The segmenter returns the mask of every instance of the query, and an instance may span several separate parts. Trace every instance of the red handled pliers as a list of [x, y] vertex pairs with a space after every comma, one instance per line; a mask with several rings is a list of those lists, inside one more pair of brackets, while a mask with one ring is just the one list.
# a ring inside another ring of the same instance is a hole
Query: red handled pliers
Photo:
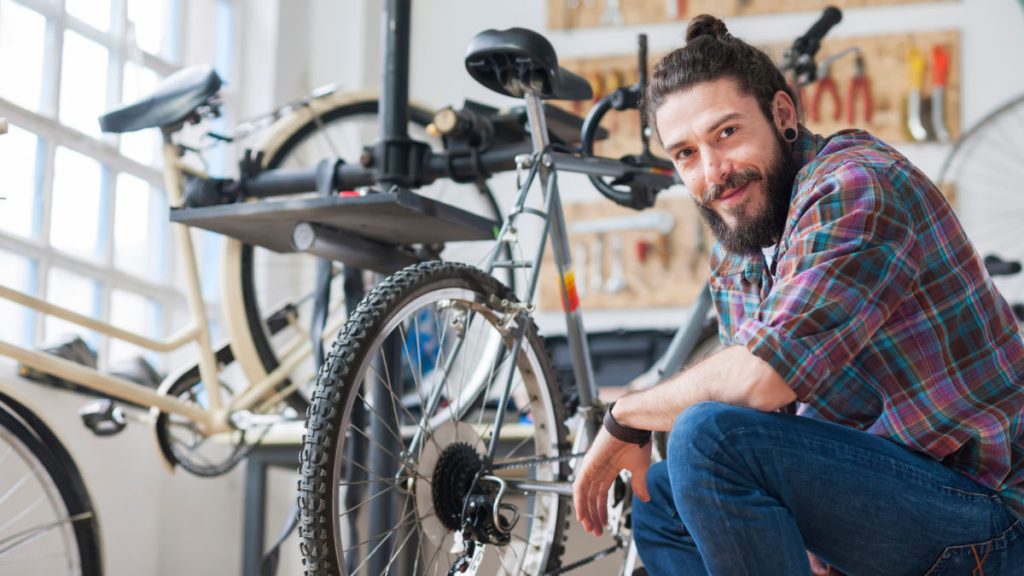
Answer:
[[841, 117], [841, 104], [836, 84], [830, 74], [831, 61], [825, 61], [819, 68], [818, 76], [810, 110], [810, 114], [812, 122], [819, 122], [821, 117], [820, 111], [821, 107], [821, 101], [824, 94], [830, 94], [833, 105], [833, 120], [838, 121]]
[[873, 106], [871, 91], [870, 82], [864, 71], [864, 64], [862, 55], [858, 52], [855, 61], [855, 72], [848, 89], [847, 104], [847, 123], [851, 125], [855, 123], [857, 109], [858, 95], [863, 105], [863, 118], [865, 123], [871, 123]]

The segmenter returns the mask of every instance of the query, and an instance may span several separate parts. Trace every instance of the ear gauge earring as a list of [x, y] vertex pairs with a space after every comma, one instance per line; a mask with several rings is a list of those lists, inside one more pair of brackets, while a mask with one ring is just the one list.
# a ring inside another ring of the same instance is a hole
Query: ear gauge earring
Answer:
[[797, 131], [793, 128], [786, 128], [784, 131], [783, 136], [786, 141], [791, 143], [795, 141], [797, 137]]

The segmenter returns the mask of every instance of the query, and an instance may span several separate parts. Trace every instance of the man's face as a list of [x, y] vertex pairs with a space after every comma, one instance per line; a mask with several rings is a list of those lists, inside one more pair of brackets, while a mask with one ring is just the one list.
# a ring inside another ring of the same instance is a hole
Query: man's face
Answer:
[[699, 84], [669, 96], [656, 112], [658, 133], [681, 178], [716, 237], [730, 253], [757, 254], [761, 248], [772, 244], [782, 233], [788, 208], [795, 169], [786, 144], [780, 135], [780, 127], [766, 118], [754, 96], [743, 93], [732, 79], [721, 79]]

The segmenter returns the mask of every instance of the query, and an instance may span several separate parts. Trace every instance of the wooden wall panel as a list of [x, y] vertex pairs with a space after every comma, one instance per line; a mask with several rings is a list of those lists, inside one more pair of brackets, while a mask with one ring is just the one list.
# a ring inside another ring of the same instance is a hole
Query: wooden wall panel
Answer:
[[588, 27], [648, 24], [687, 20], [699, 14], [709, 13], [721, 18], [737, 16], [798, 12], [819, 12], [832, 5], [841, 9], [927, 2], [935, 0], [618, 0], [619, 19], [615, 18], [614, 1], [602, 0], [548, 0], [548, 29], [584, 28]]

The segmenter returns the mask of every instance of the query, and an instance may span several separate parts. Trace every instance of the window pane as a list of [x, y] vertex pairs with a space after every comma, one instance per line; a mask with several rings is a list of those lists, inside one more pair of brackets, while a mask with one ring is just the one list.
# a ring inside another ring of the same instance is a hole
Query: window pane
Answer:
[[0, 201], [0, 230], [23, 237], [29, 237], [33, 235], [35, 216], [35, 200], [37, 196], [37, 163], [38, 139], [34, 134], [11, 125], [8, 133], [0, 137], [0, 172], [3, 176], [3, 184], [0, 188], [0, 195], [6, 199]]
[[[113, 290], [111, 296], [111, 323], [116, 326], [147, 337], [156, 338], [160, 336], [160, 308], [154, 301], [137, 294], [120, 290]], [[159, 370], [160, 356], [143, 348], [117, 339], [110, 338], [108, 366], [139, 356], [143, 356]]]
[[63, 147], [58, 147], [56, 151], [50, 227], [50, 243], [54, 247], [72, 254], [96, 260], [99, 254], [99, 233], [100, 229], [102, 173], [101, 166], [96, 160]]
[[130, 26], [134, 28], [134, 37], [136, 45], [144, 51], [161, 56], [168, 60], [175, 61], [177, 57], [177, 50], [176, 41], [178, 28], [177, 9], [177, 2], [173, 0], [128, 0], [128, 18]]
[[155, 281], [163, 281], [164, 275], [165, 221], [167, 217], [167, 210], [161, 194], [150, 186], [146, 181], [127, 174], [120, 174], [117, 181], [114, 223], [114, 262], [116, 267], [128, 273]]
[[[152, 129], [122, 134], [120, 149], [123, 154], [141, 163], [158, 167], [162, 166], [162, 159], [159, 153], [161, 138], [159, 130]], [[158, 76], [154, 71], [130, 62], [125, 65], [122, 102], [129, 103], [137, 101], [151, 94], [156, 88], [158, 81]]]
[[110, 0], [66, 0], [66, 6], [67, 12], [88, 24], [100, 30], [106, 31], [109, 27], [111, 16], [111, 7]]
[[70, 30], [65, 33], [60, 94], [60, 110], [59, 117], [62, 122], [83, 132], [97, 137], [101, 134], [97, 118], [107, 110], [106, 93], [109, 51], [103, 46]]
[[[0, 340], [24, 346], [31, 346], [32, 339], [34, 315], [30, 309], [7, 300], [0, 298], [0, 318], [5, 319], [0, 324]], [[0, 284], [13, 289], [28, 293], [34, 292], [34, 267], [31, 261], [25, 258], [6, 251], [0, 250]]]
[[215, 12], [215, 38], [214, 61], [216, 70], [225, 82], [230, 82], [233, 74], [234, 60], [234, 20], [235, 12], [234, 7], [230, 0], [217, 0]]
[[43, 62], [45, 35], [45, 17], [38, 13], [8, 0], [0, 0], [0, 96], [32, 111], [39, 111], [40, 107], [43, 71]]
[[[93, 318], [98, 317], [98, 285], [96, 281], [60, 268], [50, 268], [48, 276], [46, 300], [53, 304]], [[52, 344], [71, 335], [80, 335], [94, 351], [98, 348], [98, 334], [75, 324], [48, 315], [44, 327], [44, 343]]]

